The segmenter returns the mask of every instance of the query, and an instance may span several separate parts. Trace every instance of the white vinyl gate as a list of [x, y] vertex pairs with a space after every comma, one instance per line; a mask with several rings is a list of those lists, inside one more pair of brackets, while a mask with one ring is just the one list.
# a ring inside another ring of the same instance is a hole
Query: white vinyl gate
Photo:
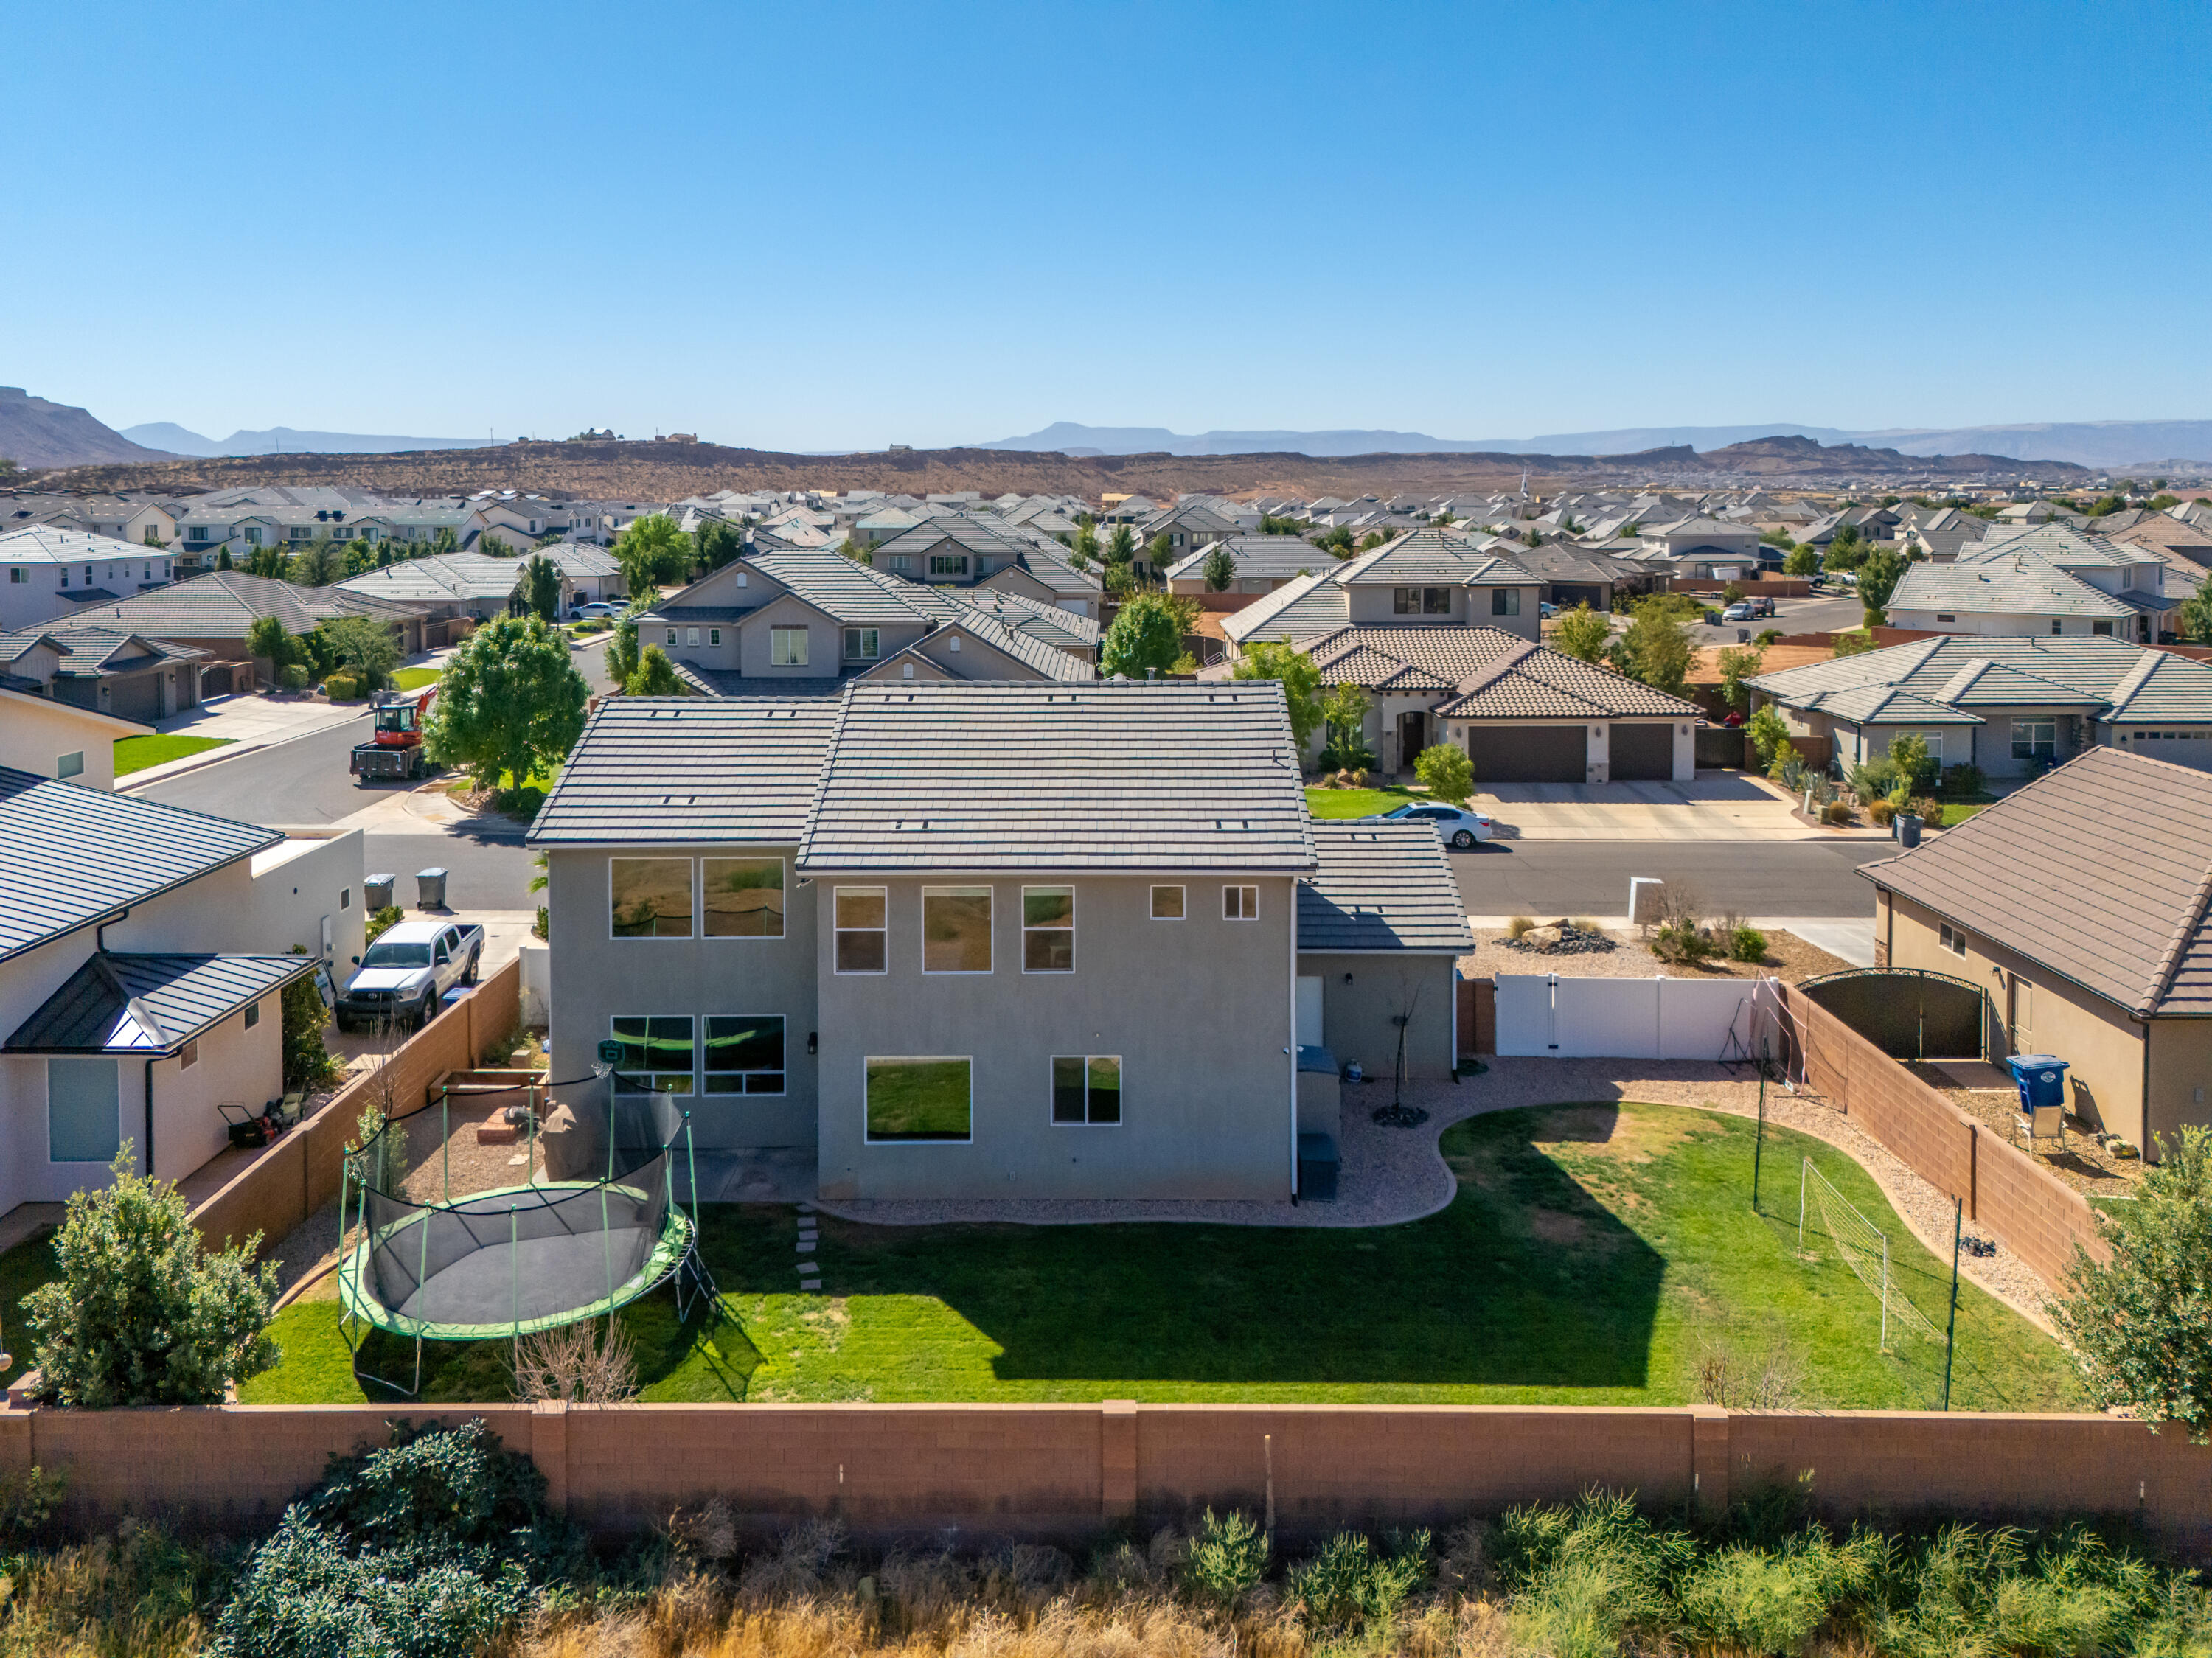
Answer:
[[1501, 975], [1497, 978], [1496, 1051], [1502, 1056], [1691, 1060], [1741, 1059], [1758, 1053], [1760, 1035], [1771, 1028], [1778, 1001], [1771, 980], [1702, 981]]

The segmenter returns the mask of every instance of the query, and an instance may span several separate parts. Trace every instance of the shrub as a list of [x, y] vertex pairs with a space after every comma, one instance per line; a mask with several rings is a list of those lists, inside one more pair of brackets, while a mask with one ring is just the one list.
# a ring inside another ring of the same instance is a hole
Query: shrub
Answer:
[[385, 931], [404, 919], [404, 911], [396, 905], [387, 905], [369, 914], [365, 924], [365, 943], [373, 944]]
[[1878, 797], [1871, 801], [1868, 809], [1870, 820], [1876, 827], [1887, 827], [1891, 823], [1895, 815], [1895, 809], [1887, 797]]
[[1193, 1541], [1182, 1572], [1185, 1588], [1196, 1597], [1227, 1608], [1265, 1577], [1271, 1550], [1268, 1538], [1249, 1515], [1237, 1509], [1218, 1518], [1209, 1507], [1205, 1512], [1199, 1535]]
[[1693, 965], [1712, 957], [1719, 948], [1710, 935], [1699, 928], [1693, 920], [1664, 922], [1654, 932], [1651, 943], [1652, 952], [1665, 962]]
[[1913, 801], [1911, 805], [1911, 811], [1922, 818], [1925, 826], [1931, 829], [1941, 829], [1945, 822], [1945, 809], [1942, 802], [1932, 797], [1923, 797]]
[[554, 1400], [593, 1404], [619, 1403], [635, 1398], [638, 1390], [637, 1369], [634, 1349], [624, 1326], [610, 1317], [603, 1326], [587, 1319], [549, 1331], [526, 1335], [514, 1344], [515, 1397], [522, 1401]]
[[1941, 783], [1942, 793], [1953, 798], [1972, 797], [1982, 793], [1985, 786], [1985, 777], [1982, 769], [1971, 762], [1957, 762], [1943, 768]]
[[1888, 746], [1887, 757], [1895, 768], [1899, 780], [1909, 781], [1913, 787], [1924, 792], [1936, 785], [1940, 768], [1930, 754], [1926, 740], [1917, 732], [1902, 732], [1893, 738]]
[[323, 689], [327, 697], [333, 701], [354, 701], [361, 693], [356, 681], [349, 676], [342, 673], [333, 673], [325, 679]]
[[1464, 803], [1474, 788], [1471, 761], [1463, 749], [1450, 744], [1436, 744], [1423, 750], [1416, 759], [1414, 769], [1434, 799], [1455, 804]]
[[1411, 1593], [1429, 1577], [1431, 1568], [1431, 1533], [1422, 1529], [1401, 1542], [1387, 1555], [1378, 1554], [1365, 1534], [1347, 1532], [1336, 1534], [1314, 1558], [1291, 1572], [1288, 1587], [1292, 1598], [1302, 1604], [1310, 1623], [1322, 1628], [1388, 1626]]
[[1506, 928], [1506, 935], [1510, 939], [1517, 940], [1536, 925], [1532, 918], [1516, 915], [1509, 919]]
[[[330, 1017], [313, 975], [292, 981], [281, 993], [283, 1078], [287, 1088], [308, 1090], [334, 1079], [341, 1069], [325, 1049], [322, 1031]], [[295, 945], [292, 954], [305, 955], [303, 948]]]
[[538, 906], [535, 921], [532, 929], [532, 935], [542, 940], [550, 939], [550, 914], [548, 906]]
[[1741, 925], [1733, 929], [1729, 937], [1729, 956], [1736, 963], [1758, 963], [1765, 960], [1769, 942], [1764, 932], [1748, 925]]
[[187, 1201], [173, 1184], [133, 1173], [133, 1142], [125, 1140], [112, 1167], [112, 1185], [72, 1194], [53, 1248], [61, 1276], [24, 1297], [45, 1400], [77, 1408], [222, 1404], [228, 1386], [273, 1365], [278, 1352], [265, 1329], [276, 1287], [276, 1266], [252, 1264], [263, 1235], [213, 1254], [206, 1251], [188, 1218]]
[[310, 682], [310, 671], [303, 663], [288, 663], [279, 670], [281, 687], [289, 691], [306, 690]]
[[1821, 817], [1824, 823], [1831, 824], [1846, 824], [1851, 822], [1853, 817], [1852, 809], [1849, 804], [1840, 799], [1834, 799], [1827, 802], [1822, 808]]

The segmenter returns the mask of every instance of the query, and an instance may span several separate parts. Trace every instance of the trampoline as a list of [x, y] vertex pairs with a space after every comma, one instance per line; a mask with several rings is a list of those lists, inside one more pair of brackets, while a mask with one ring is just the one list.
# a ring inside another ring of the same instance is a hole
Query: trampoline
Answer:
[[[354, 1353], [356, 1376], [410, 1396], [421, 1388], [422, 1344], [517, 1338], [613, 1313], [675, 1279], [679, 1319], [688, 1318], [695, 1299], [720, 1307], [711, 1277], [698, 1254], [696, 1185], [689, 1118], [661, 1094], [617, 1094], [609, 1075], [605, 1113], [580, 1110], [568, 1161], [588, 1160], [593, 1178], [538, 1179], [535, 1120], [525, 1159], [532, 1176], [526, 1183], [453, 1193], [450, 1152], [452, 1116], [447, 1099], [388, 1122], [364, 1145], [348, 1153], [342, 1174], [341, 1214], [358, 1228], [359, 1242], [343, 1253], [338, 1273], [343, 1327]], [[412, 1387], [363, 1369], [364, 1327], [416, 1343]], [[429, 1179], [427, 1158], [416, 1166], [410, 1150], [427, 1130], [438, 1133], [437, 1199], [405, 1193], [410, 1166]], [[692, 1208], [688, 1213], [675, 1190], [679, 1157]]]

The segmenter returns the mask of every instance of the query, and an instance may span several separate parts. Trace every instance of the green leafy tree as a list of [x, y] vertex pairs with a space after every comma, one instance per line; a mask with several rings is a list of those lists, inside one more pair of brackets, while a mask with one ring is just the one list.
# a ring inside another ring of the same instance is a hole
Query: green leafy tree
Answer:
[[0, 455], [0, 479], [14, 477], [21, 470], [21, 464], [13, 459], [3, 455]]
[[837, 549], [841, 555], [860, 564], [872, 567], [874, 562], [872, 550], [848, 537]]
[[1887, 606], [1906, 567], [1905, 561], [1893, 550], [1884, 548], [1873, 552], [1860, 566], [1856, 592], [1864, 608], [1864, 625], [1869, 628], [1882, 625], [1887, 618]]
[[1205, 585], [1210, 592], [1226, 592], [1237, 579], [1237, 568], [1235, 559], [1224, 545], [1217, 544], [1209, 554], [1202, 567]]
[[1161, 579], [1173, 560], [1172, 536], [1164, 530], [1153, 537], [1146, 547], [1146, 558], [1153, 579]]
[[1744, 728], [1753, 744], [1762, 768], [1772, 766], [1782, 753], [1790, 750], [1787, 723], [1773, 703], [1763, 703], [1750, 717]]
[[678, 674], [672, 660], [659, 645], [648, 645], [641, 651], [637, 667], [623, 688], [627, 695], [642, 696], [671, 696], [688, 694], [688, 688]]
[[1100, 671], [1105, 677], [1121, 675], [1134, 680], [1146, 677], [1148, 670], [1165, 675], [1182, 653], [1188, 615], [1171, 596], [1158, 592], [1136, 593], [1122, 604], [1102, 642]]
[[1906, 732], [1892, 738], [1887, 748], [1887, 756], [1897, 768], [1902, 781], [1910, 786], [1910, 793], [1925, 793], [1935, 788], [1942, 768], [1933, 758], [1926, 739], [1917, 732]]
[[21, 1303], [33, 1338], [43, 1399], [63, 1406], [82, 1408], [220, 1405], [229, 1385], [270, 1368], [279, 1355], [266, 1329], [277, 1285], [276, 1264], [253, 1265], [263, 1236], [258, 1231], [241, 1244], [210, 1254], [190, 1221], [186, 1199], [174, 1184], [133, 1173], [134, 1146], [125, 1140], [112, 1167], [112, 1185], [72, 1194], [52, 1248], [60, 1276], [27, 1295]]
[[229, 571], [234, 568], [233, 556], [228, 547], [225, 546], [218, 551], [216, 568], [220, 571]]
[[299, 659], [300, 648], [277, 616], [263, 616], [250, 623], [246, 634], [247, 648], [252, 656], [268, 660], [275, 670], [281, 671], [283, 667]]
[[459, 550], [458, 537], [452, 525], [441, 525], [429, 544], [429, 553], [433, 556], [451, 554]]
[[567, 754], [582, 731], [589, 689], [571, 662], [566, 641], [535, 618], [499, 616], [472, 634], [448, 662], [424, 727], [425, 749], [434, 762], [467, 768], [480, 787], [495, 790], [507, 779], [518, 788], [534, 773], [550, 773]]
[[1317, 539], [1314, 544], [1340, 560], [1351, 558], [1355, 550], [1354, 540], [1349, 525], [1339, 525], [1333, 527]]
[[709, 518], [702, 521], [695, 535], [696, 552], [699, 563], [710, 571], [724, 568], [741, 555], [743, 549], [742, 533], [738, 527], [724, 519]]
[[403, 656], [392, 629], [383, 622], [367, 616], [349, 616], [325, 620], [315, 630], [318, 643], [332, 665], [343, 668], [365, 694], [385, 689]]
[[1136, 590], [1136, 580], [1128, 564], [1109, 562], [1102, 567], [1102, 586], [1107, 598], [1118, 603], [1130, 598]]
[[1439, 743], [1424, 749], [1416, 758], [1414, 770], [1434, 799], [1456, 805], [1464, 803], [1474, 789], [1474, 777], [1471, 762], [1466, 751], [1456, 744]]
[[1371, 701], [1363, 688], [1348, 681], [1335, 687], [1322, 702], [1322, 714], [1329, 736], [1323, 756], [1324, 766], [1339, 768], [1365, 767], [1373, 758], [1364, 742], [1364, 729]]
[[1285, 640], [1247, 646], [1231, 670], [1233, 678], [1243, 681], [1271, 680], [1282, 683], [1295, 746], [1303, 756], [1315, 727], [1320, 723], [1319, 672], [1310, 656]]
[[641, 516], [622, 531], [611, 553], [633, 592], [686, 580], [694, 564], [695, 552], [692, 537], [678, 528], [675, 520], [664, 513]]
[[1622, 640], [1633, 677], [1655, 689], [1676, 696], [1686, 695], [1686, 677], [1695, 651], [1686, 626], [1667, 607], [1648, 604], [1638, 607]]
[[286, 580], [289, 578], [292, 563], [292, 555], [288, 545], [279, 544], [256, 548], [248, 554], [245, 568], [247, 574], [270, 580]]
[[337, 544], [327, 535], [317, 537], [292, 555], [284, 578], [300, 586], [322, 586], [343, 579], [346, 574], [345, 556], [338, 550]]
[[1871, 550], [1869, 544], [1863, 541], [1856, 525], [1844, 525], [1835, 532], [1823, 557], [1822, 567], [1826, 571], [1844, 573], [1856, 571], [1863, 564]]
[[1723, 695], [1730, 707], [1744, 707], [1749, 695], [1743, 682], [1758, 675], [1763, 666], [1764, 652], [1754, 646], [1728, 647], [1721, 650], [1717, 660]]
[[604, 665], [609, 680], [617, 687], [625, 686], [638, 670], [641, 656], [638, 623], [634, 614], [626, 614], [617, 621], [604, 657]]
[[[326, 1051], [323, 1033], [331, 1017], [313, 976], [294, 981], [280, 994], [282, 1061], [285, 1084], [289, 1089], [307, 1090], [332, 1082], [341, 1069]], [[305, 948], [295, 945], [292, 955], [305, 956]]]
[[1129, 524], [1122, 523], [1115, 526], [1109, 538], [1105, 556], [1109, 562], [1127, 565], [1133, 561], [1135, 548], [1134, 533]]
[[1866, 653], [1878, 647], [1871, 634], [1863, 629], [1838, 631], [1832, 636], [1832, 655], [1839, 659]]
[[2077, 1245], [2066, 1278], [2066, 1296], [2051, 1309], [2060, 1332], [2074, 1351], [2092, 1401], [2100, 1408], [2127, 1407], [2154, 1431], [2163, 1423], [2179, 1424], [2194, 1443], [2212, 1439], [2212, 1130], [2185, 1125], [2176, 1142], [2160, 1141], [2160, 1161], [2145, 1169], [2130, 1201], [2100, 1217], [2111, 1259], [2101, 1265]]
[[1610, 618], [1607, 612], [1595, 610], [1585, 602], [1559, 614], [1552, 643], [1561, 652], [1583, 661], [1595, 663], [1604, 655], [1610, 635]]
[[1307, 521], [1286, 516], [1263, 514], [1261, 521], [1260, 532], [1264, 535], [1277, 536], [1291, 536], [1302, 534], [1309, 526]]
[[1784, 558], [1783, 566], [1784, 574], [1793, 577], [1808, 578], [1818, 573], [1821, 567], [1820, 555], [1817, 550], [1808, 545], [1795, 545], [1790, 548]]
[[520, 582], [526, 605], [531, 614], [548, 624], [559, 621], [562, 583], [560, 569], [550, 558], [541, 554], [530, 558], [522, 567]]
[[1098, 562], [1101, 556], [1100, 544], [1091, 520], [1086, 517], [1079, 520], [1072, 550], [1079, 570], [1086, 568], [1089, 563]]
[[1358, 552], [1370, 551], [1387, 544], [1391, 538], [1381, 531], [1372, 531], [1358, 540], [1356, 549]]

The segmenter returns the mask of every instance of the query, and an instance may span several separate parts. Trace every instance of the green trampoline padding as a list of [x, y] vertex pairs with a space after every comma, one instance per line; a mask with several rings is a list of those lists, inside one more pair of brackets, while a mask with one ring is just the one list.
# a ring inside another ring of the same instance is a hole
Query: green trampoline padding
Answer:
[[659, 1207], [649, 1193], [631, 1187], [586, 1181], [541, 1183], [476, 1193], [447, 1206], [423, 1207], [372, 1233], [340, 1264], [339, 1291], [344, 1313], [396, 1336], [446, 1341], [478, 1340], [536, 1333], [611, 1313], [652, 1291], [680, 1269], [694, 1246], [693, 1222], [677, 1205], [667, 1204], [653, 1234], [643, 1224]]

